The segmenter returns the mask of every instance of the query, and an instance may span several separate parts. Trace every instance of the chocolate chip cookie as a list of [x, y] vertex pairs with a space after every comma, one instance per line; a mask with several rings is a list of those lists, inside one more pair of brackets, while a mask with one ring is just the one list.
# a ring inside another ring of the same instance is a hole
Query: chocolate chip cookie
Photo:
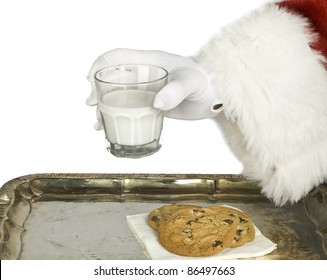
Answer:
[[236, 232], [236, 224], [235, 219], [230, 217], [228, 212], [220, 212], [204, 207], [191, 207], [186, 209], [182, 209], [170, 216], [170, 218], [159, 223], [158, 234], [159, 243], [172, 253], [184, 256], [209, 256], [220, 252], [231, 245]]

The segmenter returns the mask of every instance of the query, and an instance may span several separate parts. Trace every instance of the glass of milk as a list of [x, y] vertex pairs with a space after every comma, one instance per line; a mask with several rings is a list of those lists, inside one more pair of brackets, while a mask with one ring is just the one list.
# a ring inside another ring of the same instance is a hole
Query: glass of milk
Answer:
[[110, 67], [99, 70], [95, 75], [95, 82], [97, 91], [98, 107], [102, 117], [103, 121], [106, 138], [107, 148], [112, 154], [118, 157], [138, 158], [150, 155], [154, 153], [160, 149], [160, 137], [162, 129], [164, 116], [163, 111], [154, 108], [153, 104], [156, 94], [167, 84], [168, 72], [163, 68], [151, 65], [122, 65], [120, 66]]

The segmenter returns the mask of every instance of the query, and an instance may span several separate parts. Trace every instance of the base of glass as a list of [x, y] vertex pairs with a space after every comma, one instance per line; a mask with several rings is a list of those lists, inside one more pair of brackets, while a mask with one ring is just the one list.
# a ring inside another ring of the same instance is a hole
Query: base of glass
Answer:
[[151, 155], [158, 151], [161, 147], [158, 140], [155, 140], [149, 143], [141, 145], [123, 145], [115, 143], [114, 144], [107, 140], [106, 139], [107, 145], [107, 150], [112, 154], [117, 157], [132, 158], [139, 158]]

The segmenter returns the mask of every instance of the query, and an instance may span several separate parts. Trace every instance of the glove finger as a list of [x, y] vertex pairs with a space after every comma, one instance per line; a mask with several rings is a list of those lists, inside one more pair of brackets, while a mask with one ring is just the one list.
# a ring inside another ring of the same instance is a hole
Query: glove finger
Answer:
[[94, 127], [96, 130], [100, 130], [104, 129], [102, 118], [99, 108], [97, 108], [96, 115], [97, 119], [97, 123], [95, 123]]
[[95, 129], [98, 130], [103, 130], [104, 128], [102, 121], [97, 121], [94, 126]]
[[184, 91], [184, 88], [180, 82], [176, 81], [173, 81], [169, 83], [156, 95], [153, 106], [158, 109], [163, 110], [169, 110], [177, 106], [187, 97], [188, 93], [188, 92]]
[[95, 84], [94, 82], [91, 82], [91, 92], [87, 99], [86, 100], [86, 104], [90, 106], [97, 105], [97, 94]]

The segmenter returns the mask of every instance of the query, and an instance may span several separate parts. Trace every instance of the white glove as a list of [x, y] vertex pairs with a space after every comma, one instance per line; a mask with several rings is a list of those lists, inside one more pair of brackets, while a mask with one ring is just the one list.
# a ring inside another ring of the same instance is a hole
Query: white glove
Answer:
[[[169, 73], [168, 83], [157, 95], [154, 101], [154, 107], [165, 111], [165, 116], [172, 118], [191, 120], [201, 119], [213, 117], [219, 113], [222, 109], [222, 103], [217, 92], [213, 88], [209, 78], [205, 72], [189, 57], [184, 57], [160, 51], [152, 51], [121, 49], [116, 49], [105, 53], [98, 58], [93, 64], [90, 70], [87, 78], [91, 83], [91, 93], [87, 100], [88, 105], [97, 105], [96, 90], [94, 79], [94, 74], [99, 70], [106, 67], [127, 64], [148, 64], [160, 66], [166, 69]], [[103, 127], [99, 111], [97, 109], [97, 116], [98, 122], [95, 126], [96, 129], [102, 129]]]

